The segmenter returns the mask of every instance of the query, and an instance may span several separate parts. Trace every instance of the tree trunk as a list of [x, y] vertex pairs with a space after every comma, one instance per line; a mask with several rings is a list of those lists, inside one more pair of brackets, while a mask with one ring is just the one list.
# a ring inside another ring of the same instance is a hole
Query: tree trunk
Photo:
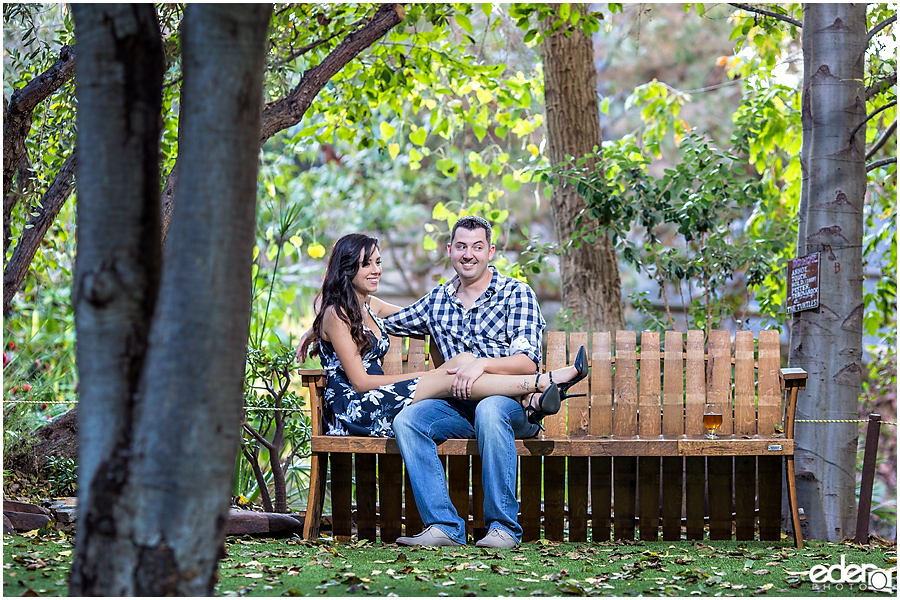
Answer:
[[[258, 143], [266, 35], [272, 5], [189, 4], [183, 22], [184, 73], [181, 201], [174, 212], [165, 270], [157, 286], [160, 249], [160, 202], [157, 164], [162, 71], [162, 50], [153, 5], [73, 5], [79, 43], [79, 147], [93, 159], [79, 169], [79, 248], [75, 294], [81, 398], [79, 504], [82, 509], [70, 590], [74, 595], [213, 595], [218, 555], [225, 536], [230, 483], [238, 448], [244, 362], [250, 310], [251, 256], [255, 218]], [[111, 186], [132, 177], [131, 187]]]
[[[566, 160], [567, 154], [578, 158], [599, 149], [601, 138], [597, 81], [592, 42], [582, 30], [575, 28], [568, 32], [564, 29], [551, 34], [546, 26], [541, 24], [545, 38], [539, 48], [544, 65], [548, 158], [554, 166]], [[568, 310], [575, 321], [583, 321], [583, 329], [598, 331], [614, 331], [625, 326], [618, 263], [614, 248], [607, 237], [600, 237], [595, 244], [572, 244], [575, 220], [586, 205], [574, 186], [563, 183], [553, 188], [550, 202], [557, 242], [565, 251], [560, 257], [560, 273], [563, 310]]]
[[[862, 281], [863, 212], [866, 186], [864, 127], [851, 139], [851, 134], [865, 118], [864, 55], [867, 41], [865, 4], [804, 4], [803, 13], [804, 86], [802, 107], [803, 145], [801, 150], [803, 173], [797, 257], [820, 251], [820, 309], [795, 314], [792, 322], [790, 364], [807, 370], [810, 379], [798, 405], [797, 419], [855, 420], [860, 390], [863, 312]], [[853, 534], [855, 511], [855, 471], [858, 430], [857, 423], [800, 423], [795, 434], [798, 502], [806, 511], [810, 538], [840, 541]]]

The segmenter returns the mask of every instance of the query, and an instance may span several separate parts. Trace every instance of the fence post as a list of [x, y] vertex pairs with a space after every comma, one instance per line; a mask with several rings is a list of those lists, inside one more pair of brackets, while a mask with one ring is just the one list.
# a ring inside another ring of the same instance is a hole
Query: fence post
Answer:
[[858, 512], [855, 541], [857, 543], [863, 545], [868, 543], [870, 513], [876, 463], [878, 443], [880, 432], [880, 414], [870, 414], [867, 427]]

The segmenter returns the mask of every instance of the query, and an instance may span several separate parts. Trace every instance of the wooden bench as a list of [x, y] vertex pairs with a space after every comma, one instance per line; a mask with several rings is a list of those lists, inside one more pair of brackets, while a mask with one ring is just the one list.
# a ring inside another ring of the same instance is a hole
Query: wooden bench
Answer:
[[[762, 540], [780, 541], [784, 461], [787, 465], [788, 498], [796, 546], [802, 547], [793, 468], [793, 427], [798, 390], [805, 388], [806, 373], [799, 369], [781, 369], [779, 333], [761, 330], [757, 343], [750, 331], [731, 332], [715, 330], [706, 341], [703, 331], [665, 332], [662, 346], [659, 332], [642, 332], [638, 349], [636, 332], [592, 333], [547, 332], [545, 370], [558, 368], [573, 360], [579, 346], [587, 346], [591, 360], [591, 375], [569, 391], [588, 395], [567, 400], [559, 414], [544, 419], [545, 434], [517, 441], [520, 515], [524, 541], [550, 540], [578, 542], [590, 540], [634, 539], [637, 527], [641, 540], [673, 539], [703, 539], [706, 523], [710, 539]], [[360, 539], [374, 539], [378, 533], [385, 544], [423, 529], [395, 439], [323, 436], [322, 407], [324, 380], [321, 370], [304, 370], [301, 382], [310, 389], [312, 427], [310, 492], [304, 530], [306, 539], [318, 537], [326, 484], [326, 469], [330, 462], [333, 536], [338, 541], [349, 541], [354, 519]], [[437, 449], [445, 462], [451, 500], [476, 540], [485, 534], [480, 457], [475, 439], [457, 439], [444, 442]], [[392, 338], [391, 349], [384, 362], [385, 373], [420, 371], [442, 362], [438, 354], [427, 361], [425, 340]], [[723, 415], [718, 440], [706, 439], [702, 416], [707, 405]], [[355, 515], [351, 497], [355, 473]]]

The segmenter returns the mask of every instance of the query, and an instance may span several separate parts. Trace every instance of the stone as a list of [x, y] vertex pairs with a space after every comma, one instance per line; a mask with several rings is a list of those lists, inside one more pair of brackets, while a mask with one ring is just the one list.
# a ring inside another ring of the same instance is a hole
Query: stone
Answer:
[[51, 521], [50, 516], [44, 514], [21, 512], [16, 512], [4, 510], [3, 513], [5, 518], [7, 518], [12, 526], [16, 531], [30, 531], [45, 528]]
[[3, 518], [3, 535], [11, 535], [16, 533], [16, 531], [8, 517], [4, 513]]
[[40, 506], [24, 502], [14, 500], [4, 499], [3, 502], [3, 512], [9, 512], [28, 513], [50, 515], [50, 511]]

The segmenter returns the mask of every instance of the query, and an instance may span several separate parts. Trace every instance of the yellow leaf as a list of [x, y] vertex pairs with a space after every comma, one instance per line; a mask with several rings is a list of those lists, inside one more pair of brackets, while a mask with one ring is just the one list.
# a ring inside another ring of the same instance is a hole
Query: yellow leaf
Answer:
[[486, 104], [492, 101], [493, 97], [492, 93], [488, 90], [482, 88], [482, 89], [477, 90], [476, 95], [478, 99], [481, 104]]
[[395, 132], [395, 128], [386, 122], [381, 122], [380, 127], [381, 139], [387, 139], [393, 136]]
[[391, 155], [392, 161], [396, 159], [399, 153], [400, 149], [399, 144], [395, 143], [389, 143], [388, 146], [388, 150], [390, 157]]
[[527, 145], [526, 148], [533, 156], [537, 157], [539, 153], [539, 149], [536, 145], [532, 143]]
[[326, 252], [324, 247], [320, 244], [313, 244], [307, 247], [307, 252], [310, 257], [318, 259], [323, 257]]

